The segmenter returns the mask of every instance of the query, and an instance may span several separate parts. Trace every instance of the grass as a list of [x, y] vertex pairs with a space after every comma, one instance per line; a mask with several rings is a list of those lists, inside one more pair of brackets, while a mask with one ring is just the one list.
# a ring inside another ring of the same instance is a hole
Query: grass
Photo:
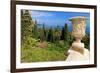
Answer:
[[23, 54], [22, 57], [22, 62], [38, 62], [51, 61], [59, 61], [67, 59], [66, 58], [66, 56], [62, 55], [64, 54], [57, 51], [52, 51], [45, 49], [36, 49], [32, 50], [28, 49], [26, 50], [25, 50], [21, 53]]
[[[30, 38], [26, 41], [26, 43], [21, 46], [21, 62], [27, 63], [32, 62], [38, 62], [53, 61], [64, 61], [66, 59], [66, 55], [65, 54], [67, 51], [68, 47], [67, 43], [63, 42], [64, 41], [60, 41], [56, 43], [54, 43], [46, 42], [46, 41], [43, 43], [44, 42], [40, 43], [38, 40]], [[45, 43], [45, 44], [46, 46], [41, 48], [39, 44], [45, 45], [44, 44]]]

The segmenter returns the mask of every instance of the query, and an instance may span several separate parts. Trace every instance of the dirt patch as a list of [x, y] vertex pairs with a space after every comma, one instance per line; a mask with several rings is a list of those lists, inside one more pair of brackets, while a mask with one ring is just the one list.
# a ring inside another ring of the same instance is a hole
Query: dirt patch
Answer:
[[39, 48], [47, 48], [47, 43], [45, 42], [40, 42], [38, 45]]

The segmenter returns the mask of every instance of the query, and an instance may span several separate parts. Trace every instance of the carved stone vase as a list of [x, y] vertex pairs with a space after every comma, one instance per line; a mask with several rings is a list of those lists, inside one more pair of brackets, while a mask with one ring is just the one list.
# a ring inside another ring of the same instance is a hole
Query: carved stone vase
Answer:
[[67, 61], [80, 60], [89, 59], [89, 51], [84, 47], [84, 43], [81, 42], [82, 38], [85, 36], [86, 24], [86, 17], [80, 16], [76, 16], [78, 17], [72, 17], [70, 20], [72, 24], [72, 35], [75, 39], [75, 40], [72, 44], [71, 48], [68, 50], [68, 54]]

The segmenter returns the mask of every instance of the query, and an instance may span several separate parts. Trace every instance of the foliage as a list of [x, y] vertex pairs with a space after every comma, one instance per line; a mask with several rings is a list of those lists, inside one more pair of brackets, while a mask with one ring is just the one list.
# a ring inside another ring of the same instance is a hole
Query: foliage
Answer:
[[90, 49], [90, 38], [88, 34], [86, 34], [84, 38], [83, 36], [82, 42], [85, 44], [85, 48]]
[[68, 28], [67, 24], [65, 24], [64, 29], [64, 40], [67, 41], [68, 41], [68, 36], [69, 38], [68, 33]]
[[38, 37], [38, 32], [37, 25], [37, 21], [35, 19], [35, 23], [34, 26], [32, 30], [32, 37], [37, 39]]
[[42, 29], [43, 28], [42, 30], [41, 28], [41, 33], [40, 38], [41, 42], [45, 41], [46, 39], [46, 32], [44, 24], [43, 25]]
[[34, 24], [32, 23], [32, 19], [30, 14], [28, 10], [21, 10], [21, 38], [22, 44], [24, 42], [26, 38], [32, 36], [32, 28]]

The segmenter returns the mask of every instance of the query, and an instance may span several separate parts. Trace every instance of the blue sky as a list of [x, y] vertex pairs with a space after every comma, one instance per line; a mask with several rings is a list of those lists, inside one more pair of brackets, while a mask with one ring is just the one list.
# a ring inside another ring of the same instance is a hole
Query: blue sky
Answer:
[[44, 25], [52, 27], [57, 26], [64, 26], [65, 23], [67, 23], [70, 31], [70, 28], [71, 30], [72, 25], [70, 21], [68, 20], [71, 18], [77, 16], [85, 16], [87, 19], [87, 28], [91, 27], [90, 26], [90, 21], [89, 20], [90, 14], [89, 13], [77, 12], [67, 12], [53, 11], [44, 11], [34, 10], [30, 10], [30, 14], [31, 14], [33, 20], [37, 20], [38, 23], [42, 25], [42, 24], [46, 24]]

